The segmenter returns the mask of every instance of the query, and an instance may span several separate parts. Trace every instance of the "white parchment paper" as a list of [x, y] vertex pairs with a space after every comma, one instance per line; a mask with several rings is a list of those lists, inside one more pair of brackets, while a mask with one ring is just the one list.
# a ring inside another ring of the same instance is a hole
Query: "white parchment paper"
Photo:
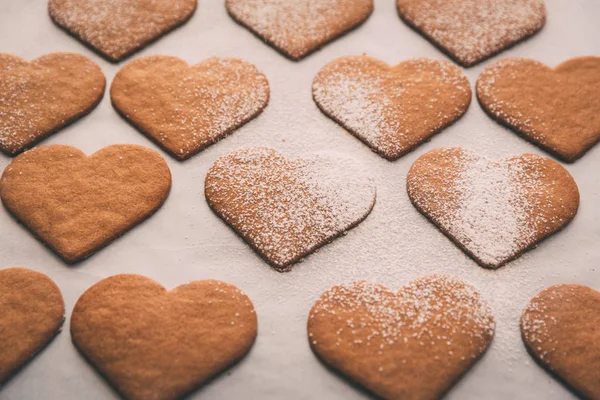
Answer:
[[[396, 163], [384, 160], [320, 112], [311, 99], [311, 79], [326, 63], [340, 56], [365, 53], [393, 64], [411, 57], [448, 58], [399, 20], [393, 0], [377, 0], [374, 13], [363, 26], [300, 62], [289, 61], [232, 20], [226, 13], [223, 0], [199, 0], [199, 8], [188, 23], [129, 59], [154, 54], [174, 55], [194, 63], [211, 56], [236, 56], [254, 63], [267, 75], [271, 86], [271, 101], [263, 114], [224, 140], [185, 162], [176, 162], [120, 118], [112, 108], [107, 93], [98, 108], [88, 116], [43, 142], [74, 145], [89, 154], [114, 143], [136, 143], [156, 149], [165, 157], [173, 173], [173, 187], [169, 199], [154, 216], [84, 262], [68, 267], [0, 207], [0, 268], [21, 266], [44, 272], [58, 283], [66, 301], [66, 320], [61, 334], [0, 390], [0, 399], [117, 399], [107, 383], [80, 356], [70, 342], [69, 317], [75, 301], [91, 284], [117, 273], [136, 273], [148, 276], [171, 288], [194, 279], [216, 278], [237, 285], [248, 294], [256, 306], [260, 329], [254, 348], [242, 362], [189, 397], [212, 399], [354, 399], [369, 398], [319, 363], [308, 347], [306, 324], [307, 313], [320, 293], [336, 283], [366, 278], [397, 289], [412, 279], [433, 273], [452, 273], [474, 284], [491, 304], [497, 320], [496, 336], [488, 352], [447, 395], [446, 399], [570, 399], [574, 396], [533, 361], [522, 344], [518, 325], [520, 314], [528, 299], [544, 287], [558, 283], [581, 283], [600, 290], [600, 145], [574, 164], [566, 166], [581, 189], [581, 206], [575, 220], [563, 231], [540, 244], [538, 248], [497, 271], [488, 271], [477, 266], [412, 207], [406, 195], [405, 180], [409, 166], [424, 152], [442, 146], [463, 146], [495, 159], [524, 152], [545, 153], [489, 119], [474, 100], [464, 118]], [[208, 208], [203, 195], [204, 175], [216, 158], [241, 146], [272, 146], [292, 157], [309, 156], [315, 152], [334, 151], [357, 158], [377, 183], [377, 203], [371, 215], [355, 229], [298, 264], [288, 273], [278, 273], [268, 266]], [[530, 57], [553, 66], [570, 57], [600, 54], [600, 0], [546, 0], [549, 20], [540, 34], [467, 71], [472, 87], [483, 68], [502, 57]], [[100, 65], [110, 84], [115, 73], [128, 61], [111, 65], [55, 26], [48, 17], [46, 0], [0, 0], [0, 51], [31, 59], [50, 52], [69, 51], [85, 54]], [[0, 169], [4, 169], [11, 159], [0, 154]]]

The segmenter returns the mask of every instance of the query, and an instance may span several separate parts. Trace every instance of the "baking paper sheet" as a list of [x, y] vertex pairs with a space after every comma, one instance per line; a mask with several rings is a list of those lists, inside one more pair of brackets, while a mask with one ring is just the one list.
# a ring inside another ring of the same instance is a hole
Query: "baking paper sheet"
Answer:
[[[156, 54], [175, 55], [193, 64], [211, 56], [236, 56], [256, 64], [268, 77], [271, 88], [271, 102], [261, 115], [224, 140], [185, 162], [175, 161], [119, 117], [111, 107], [108, 91], [96, 111], [43, 142], [74, 145], [89, 154], [109, 144], [136, 143], [156, 149], [165, 157], [173, 174], [173, 189], [165, 204], [154, 216], [84, 262], [68, 267], [0, 208], [0, 268], [21, 266], [44, 272], [59, 284], [66, 302], [66, 320], [61, 334], [1, 389], [0, 399], [117, 399], [116, 393], [79, 355], [69, 340], [69, 316], [77, 297], [98, 280], [121, 272], [147, 275], [170, 288], [195, 279], [216, 278], [237, 285], [249, 295], [256, 307], [259, 323], [258, 337], [253, 349], [243, 361], [189, 397], [211, 399], [359, 399], [370, 398], [324, 367], [310, 351], [306, 334], [306, 317], [315, 299], [330, 286], [355, 279], [369, 279], [397, 289], [411, 280], [432, 273], [450, 273], [461, 277], [477, 287], [491, 304], [497, 320], [496, 336], [488, 352], [447, 395], [446, 399], [570, 399], [574, 396], [533, 361], [522, 344], [518, 325], [520, 314], [528, 299], [544, 287], [558, 283], [581, 283], [600, 290], [600, 145], [574, 164], [566, 166], [579, 186], [582, 204], [574, 221], [563, 231], [540, 244], [538, 248], [497, 271], [484, 270], [466, 256], [411, 206], [405, 191], [405, 177], [412, 162], [426, 151], [443, 146], [463, 146], [495, 159], [525, 152], [546, 154], [488, 118], [474, 100], [463, 119], [395, 163], [384, 160], [320, 112], [311, 99], [311, 79], [326, 63], [340, 56], [365, 53], [393, 64], [412, 57], [448, 58], [399, 20], [393, 0], [375, 0], [375, 11], [364, 25], [300, 62], [289, 61], [232, 20], [226, 13], [223, 0], [199, 0], [198, 10], [188, 23], [132, 57]], [[377, 181], [377, 203], [371, 215], [359, 226], [283, 274], [273, 270], [209, 210], [204, 198], [203, 184], [206, 171], [219, 156], [243, 146], [273, 146], [291, 157], [309, 156], [315, 152], [334, 151], [357, 158]], [[600, 54], [600, 0], [547, 0], [548, 21], [542, 31], [529, 40], [465, 72], [473, 86], [482, 68], [503, 57], [530, 57], [553, 66], [571, 57]], [[0, 0], [0, 51], [31, 59], [50, 52], [69, 51], [87, 55], [100, 65], [110, 84], [114, 75], [127, 61], [114, 66], [53, 25], [47, 13], [47, 0]], [[0, 154], [0, 169], [8, 165], [10, 158]]]

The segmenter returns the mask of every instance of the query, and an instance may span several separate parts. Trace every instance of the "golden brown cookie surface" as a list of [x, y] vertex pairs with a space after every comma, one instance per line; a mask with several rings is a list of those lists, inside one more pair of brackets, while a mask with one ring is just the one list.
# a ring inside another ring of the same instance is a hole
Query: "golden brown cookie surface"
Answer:
[[41, 273], [23, 268], [9, 268], [0, 271], [0, 384], [2, 384], [38, 352], [44, 348], [59, 331], [64, 319], [64, 304], [60, 290], [49, 277]]
[[545, 6], [543, 0], [396, 0], [398, 11], [401, 18], [463, 66], [469, 67], [505, 49], [534, 34], [544, 26], [546, 18]]
[[572, 284], [562, 284], [546, 288], [530, 300], [521, 318], [521, 330], [523, 339], [529, 351], [541, 365], [549, 369], [584, 398], [589, 399], [600, 399], [600, 293], [588, 287]]
[[458, 279], [447, 275], [433, 275], [413, 281], [396, 293], [381, 285], [365, 281], [358, 281], [332, 287], [319, 298], [310, 312], [308, 320], [308, 334], [311, 347], [318, 357], [331, 367], [384, 399], [439, 399], [481, 355], [490, 343], [494, 333], [495, 323], [489, 307], [474, 288]]
[[600, 57], [583, 57], [567, 60], [553, 69], [538, 61], [527, 59], [503, 59], [485, 69], [478, 79], [476, 87], [478, 100], [486, 112], [499, 122], [509, 127], [530, 141], [567, 162], [575, 161], [600, 140]]
[[405, 61], [395, 66], [390, 66], [379, 60], [365, 56], [347, 56], [333, 61], [320, 70], [313, 82], [313, 98], [321, 110], [382, 156], [390, 160], [395, 160], [410, 151], [453, 122], [465, 113], [471, 101], [471, 91], [467, 77], [450, 62], [422, 58]]
[[76, 148], [64, 145], [38, 146], [18, 156], [7, 166], [0, 180], [0, 196], [5, 207], [40, 239], [69, 263], [79, 261], [106, 245], [149, 216], [160, 207], [168, 195], [171, 184], [171, 175], [168, 166], [158, 153], [145, 147], [133, 145], [114, 145], [103, 148], [89, 157]]
[[257, 333], [257, 320], [253, 305], [248, 297], [235, 286], [215, 280], [194, 281], [169, 291], [155, 281], [139, 275], [116, 275], [103, 280], [88, 289], [77, 301], [71, 317], [71, 333], [74, 344], [85, 357], [126, 399], [135, 400], [159, 399], [164, 400], [181, 398], [241, 358], [250, 350]]
[[205, 195], [210, 208], [240, 235], [268, 262], [277, 269], [286, 269], [292, 264], [334, 238], [360, 223], [370, 212], [375, 202], [375, 187], [360, 165], [351, 159], [321, 155], [308, 159], [289, 159], [273, 149], [261, 148], [246, 148], [221, 156], [208, 171], [205, 181]]
[[52, 20], [84, 43], [90, 46], [110, 61], [117, 62], [121, 60], [170, 31], [186, 22], [193, 14], [197, 5], [197, 0], [49, 0], [48, 7]]
[[373, 0], [226, 0], [226, 7], [232, 18], [252, 31], [286, 56], [294, 60], [298, 60], [359, 25], [367, 19], [373, 10]]
[[106, 81], [101, 69], [91, 60], [81, 55], [72, 53], [51, 53], [29, 62], [9, 54], [0, 54], [0, 150], [9, 155], [13, 156], [88, 113], [99, 103], [103, 95]]
[[177, 159], [186, 159], [227, 135], [259, 114], [267, 105], [269, 98], [269, 85], [267, 79], [255, 66], [240, 59], [213, 57], [194, 65], [189, 65], [184, 61], [176, 57], [160, 56], [151, 56], [132, 61], [122, 68], [115, 77], [111, 86], [111, 99], [114, 106], [123, 116]]
[[411, 166], [407, 178], [407, 191], [412, 204], [464, 251], [483, 267], [498, 268], [534, 246], [548, 236], [560, 230], [574, 218], [579, 205], [579, 190], [571, 175], [559, 164], [551, 159], [531, 154], [525, 154], [493, 162], [461, 148], [444, 148], [433, 150], [423, 155]]

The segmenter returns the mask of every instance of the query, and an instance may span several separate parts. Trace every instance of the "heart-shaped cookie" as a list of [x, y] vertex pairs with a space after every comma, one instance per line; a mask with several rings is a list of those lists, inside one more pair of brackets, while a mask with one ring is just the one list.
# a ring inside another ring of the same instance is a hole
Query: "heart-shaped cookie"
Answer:
[[350, 56], [337, 59], [323, 67], [314, 79], [312, 88], [314, 101], [324, 113], [337, 122], [383, 157], [390, 160], [396, 160], [452, 123], [465, 113], [471, 101], [471, 91], [467, 77], [450, 62], [424, 58], [408, 60], [392, 67], [381, 61], [367, 56]]
[[546, 15], [544, 0], [396, 0], [400, 17], [408, 24], [460, 64], [466, 67], [474, 65], [538, 32], [545, 25]]
[[111, 86], [110, 92], [113, 105], [120, 114], [175, 157], [181, 160], [188, 158], [227, 135], [259, 114], [267, 105], [269, 98], [269, 85], [266, 77], [254, 65], [239, 59], [214, 57], [192, 66], [177, 57], [159, 56], [151, 56], [131, 61], [117, 73]]
[[553, 69], [538, 61], [527, 59], [503, 59], [484, 70], [479, 77], [476, 86], [477, 97], [482, 107], [492, 118], [509, 127], [528, 140], [565, 161], [572, 162], [584, 155], [586, 151], [600, 141], [600, 57], [583, 57], [572, 59], [564, 62]]
[[0, 54], [0, 150], [8, 155], [13, 156], [90, 112], [100, 101], [103, 95], [106, 81], [101, 69], [91, 60], [81, 55], [69, 53], [51, 53], [29, 62], [9, 54]]
[[572, 284], [563, 284], [550, 287], [540, 292], [530, 301], [521, 318], [522, 337], [529, 351], [540, 364], [555, 374], [585, 399], [600, 399], [600, 292], [584, 286]]
[[100, 281], [85, 292], [76, 303], [71, 318], [71, 333], [74, 344], [86, 358], [127, 400], [159, 399], [164, 400], [181, 398], [243, 357], [250, 349], [257, 335], [257, 318], [251, 301], [241, 290], [227, 283], [214, 280], [194, 281], [169, 291], [155, 281], [139, 275], [116, 275]]
[[286, 56], [294, 60], [298, 60], [361, 24], [368, 18], [373, 10], [373, 0], [226, 0], [226, 6], [230, 16]]
[[162, 204], [168, 195], [171, 184], [170, 170], [158, 153], [145, 147], [134, 145], [114, 145], [103, 148], [89, 157], [75, 147], [62, 145], [37, 147], [16, 157], [6, 168], [0, 180], [0, 197], [5, 207], [20, 221], [67, 262], [72, 263], [87, 257], [154, 213]]
[[59, 331], [64, 319], [64, 304], [60, 290], [52, 280], [44, 274], [23, 268], [8, 268], [0, 271], [0, 385], [8, 379], [29, 360], [49, 343]]
[[205, 181], [205, 195], [210, 208], [240, 235], [268, 262], [279, 270], [285, 270], [292, 264], [361, 222], [370, 213], [375, 202], [375, 186], [362, 167], [352, 159], [319, 155], [313, 158], [290, 160], [273, 149], [261, 148], [247, 148], [230, 153], [219, 158], [208, 171]]
[[444, 148], [430, 151], [417, 159], [410, 169], [407, 178], [407, 191], [412, 204], [455, 243], [483, 267], [498, 268], [534, 246], [548, 236], [560, 230], [574, 218], [579, 205], [579, 194], [577, 185], [567, 170], [551, 159], [531, 154], [525, 154], [493, 162], [461, 148]]
[[121, 60], [184, 23], [192, 16], [196, 8], [197, 0], [49, 0], [48, 7], [50, 16], [55, 23], [69, 32], [78, 39], [95, 50], [110, 61], [117, 62]]
[[384, 286], [366, 281], [359, 281], [332, 287], [319, 298], [310, 312], [308, 320], [308, 334], [311, 347], [318, 357], [331, 367], [384, 399], [436, 399], [441, 397], [484, 352], [493, 338], [495, 323], [489, 307], [474, 288], [454, 277], [443, 275], [433, 275], [416, 280], [395, 293]]

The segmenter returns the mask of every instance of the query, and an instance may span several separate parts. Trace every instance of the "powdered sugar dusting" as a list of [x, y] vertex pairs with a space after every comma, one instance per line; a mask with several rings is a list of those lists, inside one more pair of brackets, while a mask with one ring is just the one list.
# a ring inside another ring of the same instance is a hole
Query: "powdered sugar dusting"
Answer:
[[464, 0], [458, 1], [436, 0], [397, 0], [398, 9], [405, 19], [449, 52], [461, 63], [467, 66], [474, 64], [484, 59], [510, 45], [538, 31], [545, 24], [545, 8], [543, 0]]
[[368, 17], [373, 7], [373, 0], [296, 0], [292, 1], [284, 0], [227, 0], [226, 4], [230, 13], [234, 18], [250, 28], [274, 46], [294, 58], [300, 58], [331, 39], [358, 24]]
[[[378, 60], [363, 56], [361, 57], [345, 57], [334, 61], [323, 68], [315, 78], [313, 85], [313, 98], [322, 110], [386, 158], [395, 159], [422, 142], [463, 114], [470, 100], [470, 90], [468, 80], [457, 68], [448, 62], [423, 58], [406, 61], [393, 68]], [[448, 107], [445, 96], [447, 96], [452, 105]]]
[[127, 65], [116, 77], [111, 90], [113, 101], [123, 114], [142, 130], [177, 157], [184, 159], [224, 137], [233, 130], [256, 116], [267, 105], [269, 98], [269, 84], [266, 77], [254, 65], [235, 58], [213, 57], [193, 66], [188, 65], [178, 58], [163, 56], [152, 56], [137, 60]]
[[457, 278], [447, 275], [434, 275], [418, 279], [410, 283], [395, 294], [383, 286], [367, 281], [357, 281], [333, 287], [322, 295], [309, 314], [309, 336], [314, 344], [318, 344], [319, 338], [315, 336], [311, 329], [319, 330], [318, 323], [328, 320], [337, 321], [333, 324], [338, 327], [336, 345], [352, 344], [356, 346], [374, 346], [373, 355], [377, 354], [382, 355], [388, 347], [410, 346], [410, 342], [416, 342], [423, 346], [441, 346], [447, 349], [446, 354], [452, 356], [452, 351], [458, 342], [465, 344], [457, 337], [464, 336], [470, 338], [467, 342], [478, 347], [471, 357], [476, 358], [487, 346], [494, 333], [495, 323], [489, 306], [481, 297], [476, 289]]
[[60, 25], [64, 27], [111, 59], [118, 60], [181, 23], [191, 16], [196, 7], [196, 0], [49, 0], [49, 9], [51, 17]]
[[[535, 166], [542, 159], [538, 157], [521, 158], [517, 157], [495, 162], [491, 162], [472, 153], [452, 148], [439, 150], [439, 157], [451, 160], [445, 168], [432, 164], [427, 166], [439, 172], [440, 176], [447, 172], [446, 168], [455, 169], [439, 183], [421, 178], [418, 173], [411, 174], [408, 179], [408, 190], [416, 204], [469, 253], [484, 265], [495, 268], [505, 263], [533, 244], [547, 227], [548, 220], [546, 215], [536, 211], [540, 209], [552, 209], [556, 207], [550, 199], [553, 188], [543, 181], [544, 176]], [[560, 216], [554, 218], [559, 221]]]
[[101, 70], [90, 60], [78, 54], [64, 53], [52, 53], [29, 62], [8, 54], [0, 54], [0, 148], [13, 156], [54, 131], [66, 125], [89, 111], [102, 96], [105, 82]]
[[320, 156], [310, 159], [288, 160], [272, 149], [260, 148], [250, 148], [236, 151], [218, 159], [207, 174], [205, 190], [207, 200], [213, 209], [229, 224], [245, 238], [271, 263], [282, 270], [303, 256], [357, 224], [368, 215], [375, 202], [375, 188], [370, 179], [362, 171], [360, 165], [350, 159]]

